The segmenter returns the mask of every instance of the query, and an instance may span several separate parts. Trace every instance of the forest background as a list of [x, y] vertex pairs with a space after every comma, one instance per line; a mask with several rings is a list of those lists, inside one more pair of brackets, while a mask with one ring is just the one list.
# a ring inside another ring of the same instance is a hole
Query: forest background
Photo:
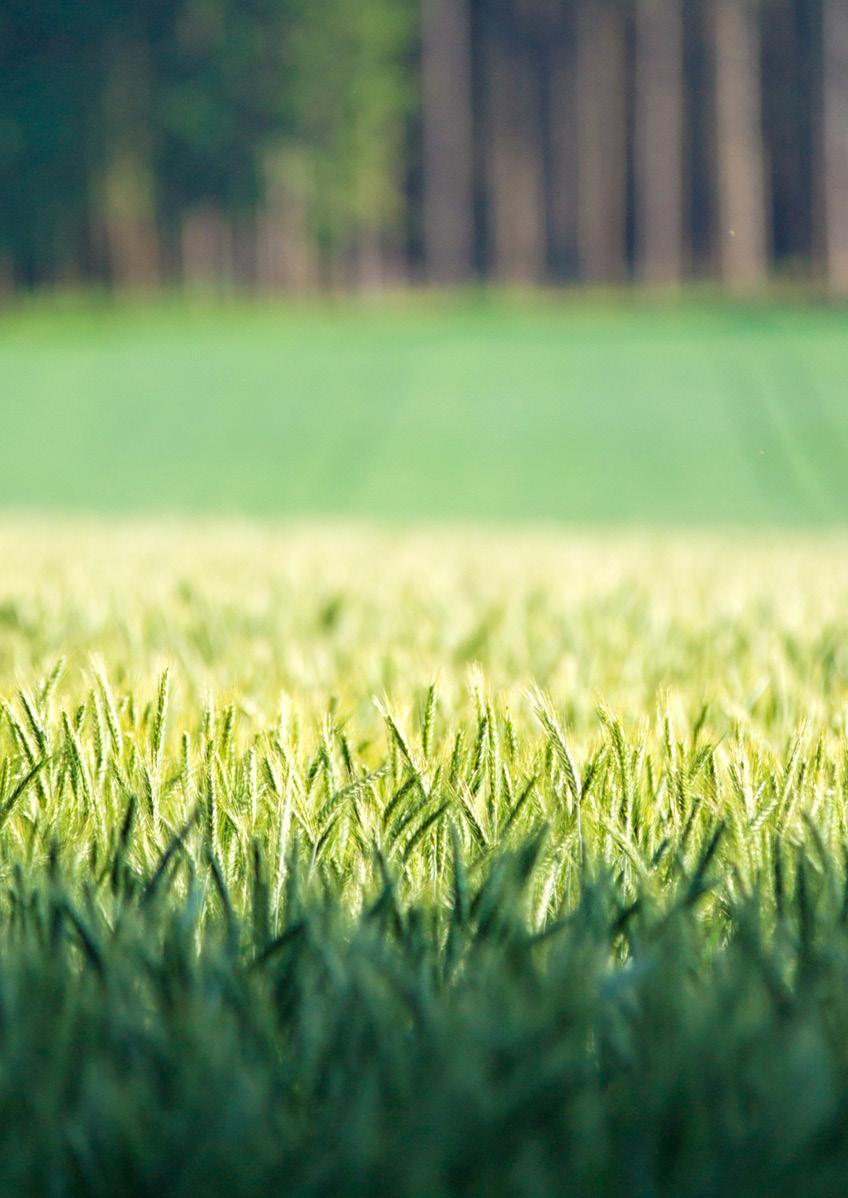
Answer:
[[754, 291], [774, 276], [842, 295], [848, 292], [848, 5], [840, 0], [360, 0], [5, 0], [0, 7], [0, 293], [41, 286], [237, 288], [277, 293], [393, 288], [409, 283], [614, 284], [630, 279], [668, 287], [689, 279], [715, 281], [734, 291]]

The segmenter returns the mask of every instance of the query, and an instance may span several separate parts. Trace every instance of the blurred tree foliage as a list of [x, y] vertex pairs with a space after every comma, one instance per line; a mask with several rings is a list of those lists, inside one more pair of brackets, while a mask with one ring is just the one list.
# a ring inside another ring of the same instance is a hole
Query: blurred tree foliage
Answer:
[[151, 217], [154, 241], [175, 251], [185, 215], [201, 206], [227, 219], [254, 216], [265, 198], [269, 173], [282, 155], [319, 245], [333, 249], [361, 228], [377, 231], [397, 221], [401, 206], [403, 145], [413, 94], [408, 63], [416, 13], [408, 0], [321, 0], [85, 0], [4, 0], [0, 12], [0, 250], [16, 282], [27, 284], [91, 275], [109, 278], [123, 254], [110, 242], [137, 239], [138, 227]]
[[127, 287], [178, 283], [293, 290], [426, 279], [450, 284], [481, 277], [520, 284], [568, 280], [615, 283], [633, 277], [665, 287], [691, 277], [717, 278], [730, 288], [755, 290], [775, 271], [826, 278], [835, 293], [848, 293], [848, 5], [841, 0], [328, 0], [0, 0], [0, 287], [91, 282]]
[[0, 203], [0, 251], [12, 256], [20, 280], [32, 283], [53, 272], [58, 261], [87, 260], [91, 247], [85, 236], [94, 156], [99, 152], [97, 111], [102, 92], [101, 56], [104, 32], [113, 22], [114, 8], [105, 0], [81, 4], [71, 0], [5, 0], [0, 9]]

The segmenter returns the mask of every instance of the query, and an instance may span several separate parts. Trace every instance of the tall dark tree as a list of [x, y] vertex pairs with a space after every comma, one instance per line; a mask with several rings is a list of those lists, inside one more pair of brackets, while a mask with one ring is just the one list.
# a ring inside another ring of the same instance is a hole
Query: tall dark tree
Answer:
[[823, 13], [823, 173], [826, 276], [831, 293], [839, 297], [848, 297], [848, 0], [824, 0]]
[[6, 260], [5, 273], [17, 284], [28, 286], [80, 281], [100, 274], [91, 217], [97, 178], [103, 162], [101, 38], [111, 26], [114, 9], [103, 0], [91, 0], [87, 4], [58, 3], [53, 0], [6, 0], [0, 7], [0, 261]]
[[583, 279], [594, 282], [616, 282], [624, 277], [626, 269], [626, 146], [627, 138], [625, 32], [622, 8], [615, 0], [578, 0], [577, 16], [578, 224], [580, 268]]
[[541, 91], [538, 71], [521, 13], [514, 0], [496, 0], [491, 6], [484, 45], [485, 79], [485, 112], [489, 245], [489, 262], [493, 277], [502, 282], [536, 283], [544, 277], [546, 265], [545, 198], [541, 127]]
[[467, 280], [472, 272], [474, 253], [472, 67], [471, 46], [471, 22], [468, 0], [422, 0], [422, 117], [423, 139], [423, 219], [427, 276], [436, 283], [452, 283]]
[[575, 40], [575, 17], [573, 5], [560, 5], [555, 7], [544, 49], [546, 92], [545, 132], [546, 136], [548, 254], [554, 277], [558, 279], [572, 279], [577, 275], [579, 261], [578, 240], [578, 161], [577, 60]]
[[102, 100], [104, 143], [104, 161], [96, 196], [98, 233], [101, 239], [111, 281], [120, 288], [148, 287], [160, 282], [160, 261], [154, 152], [154, 127], [152, 110], [154, 85], [145, 30], [134, 10], [115, 23], [112, 31], [103, 41], [104, 67]]
[[682, 0], [635, 0], [635, 113], [634, 117], [635, 247], [638, 277], [647, 283], [672, 284], [680, 282], [683, 266], [683, 130], [684, 88]]
[[811, 166], [816, 155], [815, 142], [816, 109], [815, 90], [811, 83], [818, 73], [818, 45], [813, 31], [819, 27], [810, 4], [792, 0], [769, 0], [762, 25], [762, 65], [764, 132], [767, 173], [767, 198], [770, 208], [772, 242], [770, 249], [778, 268], [800, 275], [809, 266], [813, 241], [814, 190], [811, 186]]
[[758, 7], [754, 0], [713, 0], [712, 12], [715, 61], [715, 126], [717, 177], [717, 245], [721, 278], [730, 289], [749, 290], [761, 287], [766, 279], [769, 232], [765, 191], [765, 169], [762, 124], [762, 106]]

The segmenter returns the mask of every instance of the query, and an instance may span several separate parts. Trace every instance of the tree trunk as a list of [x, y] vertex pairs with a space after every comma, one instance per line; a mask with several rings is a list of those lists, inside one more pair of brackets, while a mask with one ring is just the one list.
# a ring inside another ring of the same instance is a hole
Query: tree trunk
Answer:
[[626, 130], [625, 44], [622, 14], [614, 3], [603, 0], [581, 0], [578, 11], [577, 44], [578, 169], [578, 226], [580, 265], [583, 279], [590, 282], [615, 282], [626, 275]]
[[155, 193], [149, 117], [149, 81], [147, 63], [138, 39], [124, 38], [114, 40], [110, 54], [111, 67], [106, 92], [105, 120], [108, 159], [101, 185], [102, 200], [100, 237], [103, 243], [112, 281], [119, 287], [132, 289], [154, 286], [160, 279], [159, 247], [156, 224]]
[[756, 11], [751, 0], [714, 0], [714, 20], [718, 235], [719, 264], [722, 279], [733, 290], [751, 290], [762, 286], [766, 279], [768, 234], [765, 192], [765, 172], [762, 127], [760, 45]]
[[259, 215], [257, 231], [257, 283], [260, 289], [269, 293], [307, 293], [314, 284], [314, 261], [303, 208], [295, 203], [270, 203]]
[[238, 214], [230, 219], [231, 230], [230, 237], [232, 273], [233, 284], [240, 290], [247, 291], [255, 290], [259, 281], [259, 224], [256, 214], [251, 212]]
[[486, 64], [487, 169], [489, 228], [489, 256], [492, 273], [500, 282], [535, 283], [544, 279], [546, 261], [543, 154], [539, 115], [539, 80], [528, 49], [502, 28], [495, 28], [488, 39], [485, 52]]
[[576, 60], [574, 49], [573, 25], [568, 19], [571, 14], [563, 14], [567, 24], [550, 40], [547, 56], [547, 200], [549, 257], [556, 278], [567, 279], [575, 277], [579, 264], [578, 245], [577, 169], [578, 155]]
[[257, 235], [257, 282], [262, 291], [303, 293], [315, 288], [316, 267], [314, 246], [310, 234], [306, 201], [308, 186], [304, 164], [298, 156], [289, 156], [281, 152], [267, 154], [264, 166], [265, 188], [265, 205], [259, 217]]
[[185, 214], [182, 221], [181, 244], [182, 280], [188, 288], [206, 291], [228, 290], [233, 280], [233, 248], [232, 225], [217, 208], [207, 206], [193, 209]]
[[683, 261], [683, 119], [684, 97], [683, 64], [683, 26], [681, 0], [639, 0], [636, 7], [635, 138], [635, 232], [637, 272], [641, 280], [650, 284], [673, 285], [681, 280]]
[[378, 293], [383, 290], [385, 282], [383, 248], [379, 231], [371, 226], [364, 225], [356, 231], [352, 248], [352, 280], [355, 290], [365, 293]]
[[[797, 0], [770, 0], [767, 19], [762, 28], [762, 56], [764, 138], [767, 149], [767, 195], [770, 205], [773, 260], [796, 274], [801, 261], [810, 254], [812, 213], [809, 163], [812, 159], [809, 135], [810, 114], [818, 87], [806, 68], [805, 59], [807, 52], [799, 20]], [[811, 6], [804, 0], [805, 15]]]
[[422, 0], [423, 178], [423, 205], [425, 260], [427, 277], [435, 283], [447, 284], [466, 281], [473, 274], [474, 242], [472, 95], [470, 17], [467, 0]]
[[830, 291], [837, 297], [848, 298], [848, 0], [824, 0], [823, 19], [824, 45], [823, 76], [824, 119], [823, 138], [824, 164], [824, 220], [826, 277]]

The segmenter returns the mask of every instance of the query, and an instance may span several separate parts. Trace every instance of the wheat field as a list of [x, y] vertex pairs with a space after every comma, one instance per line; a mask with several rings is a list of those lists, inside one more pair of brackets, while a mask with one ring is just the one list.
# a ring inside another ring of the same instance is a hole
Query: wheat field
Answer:
[[551, 1195], [839, 1194], [848, 1158], [848, 877], [848, 554], [839, 535], [768, 538], [424, 529], [413, 533], [308, 525], [114, 523], [15, 519], [1, 525], [0, 727], [0, 1190], [48, 1194], [234, 1194]]

